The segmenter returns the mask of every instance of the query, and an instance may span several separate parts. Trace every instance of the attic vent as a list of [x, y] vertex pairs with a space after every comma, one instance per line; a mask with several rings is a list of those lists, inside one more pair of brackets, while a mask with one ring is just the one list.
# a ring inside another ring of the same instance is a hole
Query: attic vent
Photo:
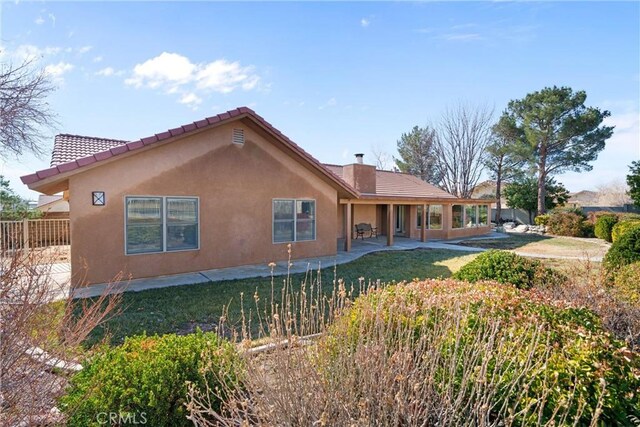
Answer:
[[236, 144], [243, 145], [245, 141], [244, 133], [244, 129], [233, 129], [232, 143]]

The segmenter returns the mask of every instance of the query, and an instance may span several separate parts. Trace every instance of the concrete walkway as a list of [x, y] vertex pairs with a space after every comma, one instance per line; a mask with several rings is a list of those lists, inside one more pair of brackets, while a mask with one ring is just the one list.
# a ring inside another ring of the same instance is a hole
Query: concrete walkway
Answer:
[[[331, 256], [291, 260], [292, 264], [287, 271], [287, 261], [276, 262], [273, 271], [273, 275], [285, 275], [289, 273], [303, 273], [311, 269], [326, 268], [350, 262], [370, 253], [382, 251], [388, 251], [409, 250], [422, 248], [427, 249], [444, 249], [463, 252], [482, 252], [486, 249], [455, 245], [455, 243], [470, 238], [453, 241], [432, 240], [427, 242], [423, 242], [406, 238], [394, 237], [394, 246], [386, 246], [386, 239], [382, 237], [378, 239], [369, 239], [353, 241], [351, 252], [338, 251], [337, 255]], [[266, 264], [253, 265], [216, 269], [197, 272], [141, 279], [136, 279], [125, 282], [109, 289], [113, 292], [125, 291], [134, 292], [168, 287], [226, 280], [241, 279], [257, 277], [270, 277], [272, 269]], [[79, 298], [95, 297], [102, 294], [108, 288], [108, 284], [99, 284], [84, 288], [73, 289], [73, 298]], [[494, 232], [485, 236], [477, 237], [472, 239], [491, 239], [509, 237], [504, 234]]]

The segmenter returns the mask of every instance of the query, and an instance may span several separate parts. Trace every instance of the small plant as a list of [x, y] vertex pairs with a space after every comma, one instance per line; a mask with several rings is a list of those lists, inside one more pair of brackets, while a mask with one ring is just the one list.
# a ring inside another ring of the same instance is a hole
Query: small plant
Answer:
[[614, 273], [619, 268], [632, 263], [640, 261], [640, 227], [634, 227], [620, 236], [612, 245], [611, 247], [605, 255], [603, 262], [605, 267], [610, 273]]
[[595, 236], [599, 238], [608, 242], [612, 242], [612, 230], [618, 221], [618, 218], [614, 215], [602, 215], [596, 218], [594, 230]]
[[539, 226], [542, 225], [547, 225], [550, 215], [548, 214], [542, 214], [544, 215], [539, 215], [534, 218], [534, 223]]
[[623, 300], [636, 305], [640, 304], [640, 262], [635, 262], [633, 263], [622, 267], [616, 272], [614, 282], [614, 289], [617, 295], [619, 295]]
[[[96, 425], [100, 423], [99, 413], [118, 414], [121, 419], [128, 419], [132, 417], [154, 426], [184, 426], [193, 424], [186, 418], [188, 413], [186, 405], [188, 382], [198, 389], [206, 383], [212, 387], [223, 387], [220, 382], [229, 382], [225, 386], [237, 383], [240, 365], [234, 346], [212, 333], [199, 332], [185, 336], [170, 335], [158, 336], [139, 336], [126, 339], [122, 346], [106, 348], [95, 356], [81, 371], [72, 378], [69, 392], [60, 400], [60, 408], [68, 417], [67, 422], [69, 426], [81, 426]], [[201, 376], [199, 371], [205, 368], [205, 362], [215, 375]], [[214, 400], [213, 409], [219, 408], [221, 401]]]
[[560, 274], [550, 269], [544, 267], [539, 261], [523, 257], [508, 251], [503, 251], [491, 250], [481, 254], [472, 261], [463, 266], [460, 270], [453, 275], [454, 278], [470, 282], [486, 280], [492, 280], [502, 283], [509, 283], [521, 289], [528, 289], [534, 286], [543, 286], [558, 282], [563, 280]]
[[634, 228], [640, 227], [640, 220], [634, 219], [629, 219], [627, 220], [622, 220], [615, 224], [612, 230], [612, 240], [613, 242], [617, 241], [620, 237], [622, 235]]
[[551, 214], [547, 222], [548, 231], [553, 234], [559, 236], [580, 237], [584, 237], [584, 216], [573, 212], [558, 211]]

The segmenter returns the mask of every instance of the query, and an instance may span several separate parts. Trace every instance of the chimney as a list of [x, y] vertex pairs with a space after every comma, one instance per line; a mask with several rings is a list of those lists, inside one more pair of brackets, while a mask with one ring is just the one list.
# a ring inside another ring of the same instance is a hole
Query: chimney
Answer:
[[356, 163], [343, 166], [343, 179], [357, 190], [363, 193], [376, 194], [376, 170], [375, 166], [363, 164], [363, 158], [364, 154], [360, 153], [355, 154], [356, 159]]

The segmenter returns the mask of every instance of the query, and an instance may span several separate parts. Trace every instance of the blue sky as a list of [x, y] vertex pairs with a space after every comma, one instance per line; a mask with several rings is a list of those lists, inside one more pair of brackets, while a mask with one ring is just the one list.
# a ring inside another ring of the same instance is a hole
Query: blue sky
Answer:
[[[57, 132], [125, 139], [138, 139], [242, 105], [251, 107], [322, 162], [351, 163], [354, 153], [363, 152], [370, 163], [373, 148], [395, 155], [397, 138], [415, 125], [435, 124], [446, 107], [461, 101], [493, 107], [497, 116], [509, 101], [549, 85], [563, 85], [588, 92], [587, 104], [610, 110], [616, 131], [589, 174], [566, 174], [558, 178], [573, 192], [624, 179], [630, 161], [640, 159], [640, 4], [636, 2], [475, 2], [409, 3], [401, 2], [337, 3], [284, 2], [280, 3], [156, 2], [1, 2], [0, 41], [3, 61], [35, 56], [54, 78], [59, 88], [49, 101], [61, 120]], [[35, 198], [19, 181], [17, 177], [48, 166], [48, 158], [40, 160], [28, 156], [7, 160], [0, 169], [22, 195]]]

